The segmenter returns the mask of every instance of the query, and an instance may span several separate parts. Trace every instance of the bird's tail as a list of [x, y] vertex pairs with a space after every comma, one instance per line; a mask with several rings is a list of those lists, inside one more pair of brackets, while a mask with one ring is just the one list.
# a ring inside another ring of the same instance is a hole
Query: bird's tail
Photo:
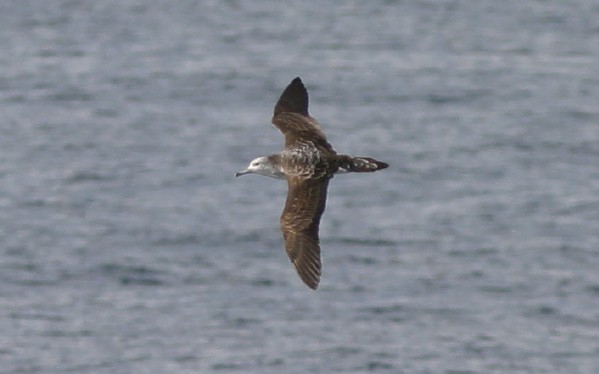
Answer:
[[379, 161], [369, 157], [354, 157], [346, 155], [339, 155], [339, 166], [343, 171], [350, 172], [372, 172], [383, 169], [387, 168], [389, 166], [387, 163]]

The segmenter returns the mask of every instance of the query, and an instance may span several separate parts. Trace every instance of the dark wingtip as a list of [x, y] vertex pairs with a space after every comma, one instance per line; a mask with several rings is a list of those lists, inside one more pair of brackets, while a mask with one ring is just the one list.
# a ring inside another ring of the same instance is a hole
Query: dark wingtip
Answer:
[[300, 77], [295, 77], [285, 89], [281, 95], [275, 106], [274, 115], [284, 112], [288, 112], [297, 113], [308, 117], [308, 93]]
[[[321, 271], [321, 265], [319, 260], [316, 264], [310, 265], [305, 264], [297, 266], [296, 267], [297, 272], [300, 278], [307, 286], [313, 290], [317, 290], [320, 281]], [[316, 266], [316, 273], [309, 269], [311, 266]]]
[[319, 285], [319, 279], [305, 278], [300, 276], [300, 277], [306, 286], [307, 285], [310, 289], [314, 290], [317, 290]]

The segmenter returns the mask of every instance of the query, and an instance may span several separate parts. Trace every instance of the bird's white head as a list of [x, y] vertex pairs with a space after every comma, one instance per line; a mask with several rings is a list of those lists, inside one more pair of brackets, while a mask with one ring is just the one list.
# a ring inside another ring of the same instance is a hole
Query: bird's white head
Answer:
[[240, 171], [235, 174], [236, 177], [243, 175], [252, 173], [270, 177], [278, 179], [284, 179], [285, 177], [283, 173], [272, 163], [268, 156], [262, 156], [264, 157], [259, 157], [251, 161], [247, 169]]

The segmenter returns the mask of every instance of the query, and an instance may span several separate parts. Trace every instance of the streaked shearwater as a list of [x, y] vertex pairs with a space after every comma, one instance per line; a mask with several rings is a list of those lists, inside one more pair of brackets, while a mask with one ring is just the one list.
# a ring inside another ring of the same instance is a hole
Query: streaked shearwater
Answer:
[[319, 235], [319, 223], [325, 208], [329, 180], [337, 173], [360, 172], [372, 172], [389, 167], [388, 164], [368, 157], [355, 157], [347, 155], [337, 154], [328, 142], [319, 124], [308, 112], [308, 92], [298, 76], [286, 87], [275, 106], [272, 122], [285, 136], [285, 147], [281, 153], [260, 157], [253, 159], [247, 169], [236, 173], [236, 176], [252, 173], [279, 179], [286, 179], [288, 183], [288, 193], [285, 206], [280, 219], [280, 224], [284, 239], [286, 251], [303, 282], [312, 289], [317, 289], [320, 280], [321, 270]]

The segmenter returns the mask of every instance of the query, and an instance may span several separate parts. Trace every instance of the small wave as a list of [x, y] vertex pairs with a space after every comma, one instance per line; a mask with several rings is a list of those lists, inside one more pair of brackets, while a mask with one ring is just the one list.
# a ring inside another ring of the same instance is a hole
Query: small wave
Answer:
[[355, 245], [380, 246], [395, 246], [398, 244], [397, 241], [384, 239], [364, 238], [346, 238], [341, 237], [337, 238], [333, 238], [328, 240], [324, 240], [323, 242], [344, 244]]
[[26, 320], [37, 320], [44, 321], [59, 322], [64, 321], [64, 317], [57, 315], [53, 315], [37, 313], [11, 313], [9, 317], [13, 319]]
[[585, 287], [586, 292], [588, 292], [595, 295], [599, 295], [599, 284], [592, 284], [594, 285], [589, 285]]
[[182, 235], [177, 235], [163, 236], [153, 241], [153, 245], [164, 246], [184, 245], [193, 244], [201, 244], [202, 242], [201, 238], [195, 234], [180, 234]]
[[122, 285], [146, 285], [148, 286], [163, 285], [164, 282], [161, 278], [162, 272], [150, 268], [145, 266], [135, 266], [115, 264], [104, 264], [99, 267], [99, 272], [105, 275], [117, 278]]
[[391, 304], [393, 305], [379, 306], [375, 306], [364, 308], [363, 310], [369, 313], [378, 314], [376, 315], [387, 314], [391, 314], [402, 313], [406, 312], [406, 308], [403, 305], [399, 304]]
[[66, 178], [66, 182], [73, 184], [86, 182], [105, 181], [109, 181], [115, 178], [109, 176], [100, 174], [92, 171], [82, 171], [80, 172], [76, 172], [72, 174]]
[[350, 255], [349, 258], [349, 262], [361, 264], [366, 265], [373, 265], [378, 263], [379, 262], [377, 258], [373, 257], [363, 256]]
[[82, 101], [86, 102], [94, 100], [94, 95], [80, 89], [76, 88], [69, 88], [64, 90], [49, 94], [45, 97], [50, 101], [63, 102], [78, 102]]

